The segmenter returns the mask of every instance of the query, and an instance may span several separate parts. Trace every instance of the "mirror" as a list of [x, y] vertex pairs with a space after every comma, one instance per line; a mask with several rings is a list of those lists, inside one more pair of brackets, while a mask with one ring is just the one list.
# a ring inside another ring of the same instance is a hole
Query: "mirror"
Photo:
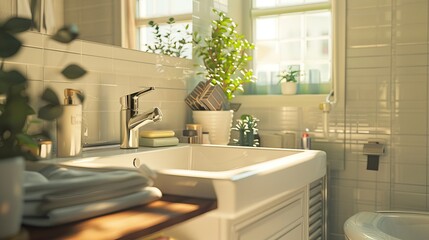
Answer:
[[[16, 7], [19, 16], [33, 18], [36, 24], [36, 29], [42, 33], [53, 34], [61, 26], [72, 23], [76, 24], [79, 28], [80, 35], [78, 39], [94, 42], [134, 49], [145, 49], [144, 43], [154, 41], [153, 34], [153, 28], [148, 26], [148, 21], [153, 20], [160, 25], [167, 23], [170, 17], [174, 17], [178, 25], [192, 22], [192, 0], [87, 0], [19, 0]], [[138, 18], [139, 15], [146, 18]]]
[[121, 2], [127, 2], [129, 1], [106, 0], [64, 0], [63, 5], [63, 24], [75, 24], [79, 27], [80, 39], [104, 44], [129, 47], [125, 42], [127, 39], [122, 40], [122, 28], [125, 28], [122, 23], [123, 21], [122, 16], [127, 11], [122, 11], [123, 7]]

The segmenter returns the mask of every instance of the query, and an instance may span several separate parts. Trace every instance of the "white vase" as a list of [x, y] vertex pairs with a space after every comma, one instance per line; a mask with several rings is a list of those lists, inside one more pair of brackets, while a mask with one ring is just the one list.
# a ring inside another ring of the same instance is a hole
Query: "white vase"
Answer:
[[24, 160], [20, 157], [13, 157], [15, 158], [4, 159], [0, 159], [0, 239], [11, 237], [17, 234], [20, 230], [22, 216], [23, 198], [23, 186]]
[[282, 94], [287, 95], [292, 95], [296, 94], [297, 90], [297, 84], [294, 82], [282, 82], [281, 85], [281, 90]]
[[208, 132], [211, 145], [212, 144], [223, 145], [227, 145], [229, 142], [231, 129], [233, 118], [233, 110], [227, 111], [193, 111], [193, 119], [194, 123], [201, 124], [203, 128], [203, 132]]

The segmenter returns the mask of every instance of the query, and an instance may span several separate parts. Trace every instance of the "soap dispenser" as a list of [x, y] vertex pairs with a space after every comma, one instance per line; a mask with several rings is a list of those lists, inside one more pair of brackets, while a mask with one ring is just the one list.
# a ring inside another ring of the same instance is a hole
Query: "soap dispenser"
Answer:
[[67, 157], [76, 156], [80, 154], [82, 150], [82, 106], [79, 99], [78, 99], [77, 95], [82, 93], [78, 90], [68, 88], [64, 90], [65, 99], [64, 97], [63, 113], [57, 120], [57, 157]]
[[309, 150], [311, 149], [311, 138], [309, 134], [309, 130], [307, 127], [306, 130], [302, 135], [301, 140], [301, 145], [302, 149]]

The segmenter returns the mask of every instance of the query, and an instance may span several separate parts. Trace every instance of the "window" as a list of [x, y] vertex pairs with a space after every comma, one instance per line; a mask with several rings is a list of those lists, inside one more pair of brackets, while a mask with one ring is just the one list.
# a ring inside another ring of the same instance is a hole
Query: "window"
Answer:
[[253, 23], [253, 40], [255, 47], [253, 62], [253, 67], [255, 74], [258, 79], [256, 83], [249, 85], [246, 94], [272, 95], [280, 94], [279, 81], [278, 75], [280, 71], [291, 69], [300, 71], [298, 94], [328, 94], [332, 88], [332, 53], [331, 6], [329, 0], [254, 0], [251, 12]]
[[[177, 29], [184, 30], [186, 25], [189, 25], [189, 29], [192, 33], [192, 0], [136, 0], [137, 2], [136, 12], [137, 44], [137, 48], [140, 50], [146, 51], [146, 44], [152, 44], [154, 41], [154, 37], [152, 33], [153, 29], [148, 24], [151, 20], [159, 24], [161, 34], [163, 34], [167, 31], [169, 31], [170, 25], [166, 24], [169, 18], [172, 17], [176, 20], [172, 27], [172, 32], [176, 32]], [[192, 55], [192, 46], [190, 45], [186, 49], [185, 56], [190, 59]]]

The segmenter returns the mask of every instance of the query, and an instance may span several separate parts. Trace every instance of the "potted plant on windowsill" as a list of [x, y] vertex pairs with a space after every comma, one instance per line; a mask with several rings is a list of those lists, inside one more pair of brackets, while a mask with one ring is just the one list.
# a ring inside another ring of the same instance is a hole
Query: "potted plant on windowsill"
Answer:
[[[201, 75], [205, 78], [191, 93], [187, 98], [186, 101], [193, 111], [193, 118], [195, 123], [199, 123], [203, 125], [203, 131], [209, 131], [210, 140], [212, 144], [228, 144], [232, 122], [233, 113], [231, 109], [230, 101], [235, 97], [235, 92], [239, 91], [243, 92], [243, 84], [254, 81], [253, 71], [247, 67], [252, 58], [248, 54], [249, 50], [254, 49], [254, 45], [244, 38], [246, 37], [236, 32], [237, 24], [223, 12], [213, 9], [213, 13], [217, 16], [216, 20], [212, 21], [210, 35], [203, 39], [198, 33], [194, 33], [193, 41], [194, 43], [194, 55], [201, 60], [201, 71], [196, 74]], [[223, 125], [223, 130], [216, 130]]]
[[287, 71], [283, 71], [277, 76], [280, 78], [279, 83], [281, 86], [281, 90], [282, 94], [287, 95], [292, 95], [296, 94], [297, 90], [297, 85], [298, 79], [300, 72], [299, 70], [292, 70], [292, 67], [289, 67]]
[[[28, 94], [28, 82], [24, 74], [16, 70], [9, 70], [5, 69], [5, 59], [15, 56], [21, 48], [22, 44], [15, 35], [31, 28], [33, 22], [29, 19], [14, 17], [0, 24], [0, 138], [0, 239], [11, 237], [18, 233], [20, 228], [22, 215], [23, 183], [24, 159], [31, 160], [35, 158], [28, 149], [37, 148], [37, 143], [31, 136], [26, 133], [26, 128], [28, 117], [36, 113], [30, 105]], [[51, 121], [62, 115], [62, 108], [59, 100], [53, 90], [46, 88], [42, 94], [42, 98], [47, 104], [38, 110], [38, 119]], [[69, 26], [61, 29], [52, 37], [54, 40], [65, 43], [71, 42], [78, 36], [76, 26]], [[70, 79], [76, 79], [87, 72], [77, 65], [73, 64], [66, 67], [62, 72], [64, 76]]]

